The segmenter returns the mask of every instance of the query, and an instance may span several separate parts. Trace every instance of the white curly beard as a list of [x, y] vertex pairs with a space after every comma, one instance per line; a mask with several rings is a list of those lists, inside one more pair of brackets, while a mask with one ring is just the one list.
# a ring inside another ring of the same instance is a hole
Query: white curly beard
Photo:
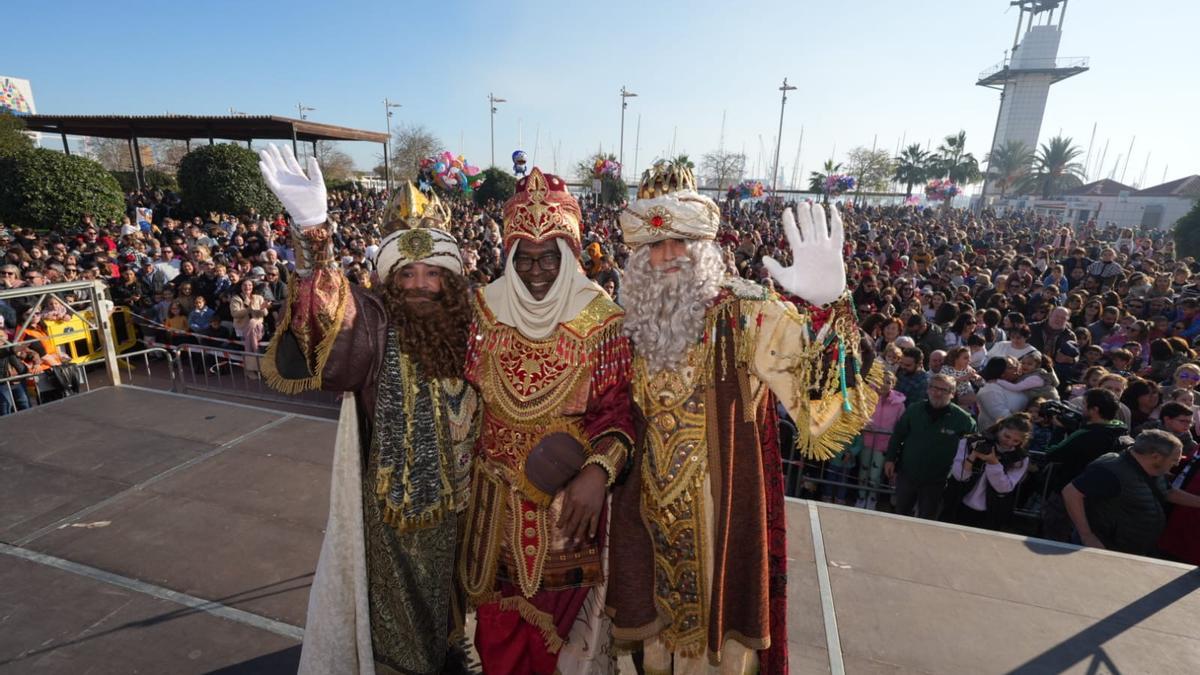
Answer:
[[708, 305], [718, 294], [726, 275], [726, 267], [720, 250], [713, 241], [689, 241], [687, 245], [687, 255], [671, 262], [679, 271], [666, 274], [652, 268], [649, 259], [649, 246], [641, 246], [631, 254], [622, 281], [622, 301], [625, 307], [624, 332], [631, 338], [636, 353], [644, 358], [651, 374], [681, 366], [688, 351], [702, 336]]

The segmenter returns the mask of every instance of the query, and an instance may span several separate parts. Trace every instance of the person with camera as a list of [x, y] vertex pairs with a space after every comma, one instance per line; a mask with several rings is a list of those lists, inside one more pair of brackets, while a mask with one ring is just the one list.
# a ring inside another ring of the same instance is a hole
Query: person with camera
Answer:
[[956, 455], [951, 465], [951, 477], [945, 492], [942, 519], [949, 522], [1003, 531], [1008, 529], [1015, 503], [1015, 491], [1029, 467], [1027, 448], [1033, 427], [1029, 414], [1022, 412], [1003, 418], [981, 434], [968, 436], [961, 441]]
[[1150, 430], [1139, 435], [1130, 448], [1121, 453], [1109, 453], [1096, 460], [1063, 490], [1062, 497], [1075, 529], [1078, 544], [1140, 555], [1150, 555], [1156, 552], [1156, 543], [1166, 527], [1168, 502], [1178, 507], [1200, 508], [1200, 496], [1168, 485], [1166, 474], [1180, 461], [1182, 446], [1176, 437], [1162, 430]]
[[[1121, 446], [1121, 438], [1128, 434], [1128, 427], [1118, 419], [1119, 403], [1116, 396], [1112, 391], [1102, 388], [1088, 389], [1083, 397], [1084, 417], [1083, 424], [1068, 434], [1063, 440], [1047, 449], [1046, 461], [1053, 464], [1047, 479], [1049, 495], [1043, 510], [1043, 537], [1059, 541], [1069, 541], [1071, 526], [1061, 496], [1062, 489], [1084, 471], [1091, 462], [1104, 454], [1118, 450]], [[1058, 413], [1052, 417], [1052, 424], [1063, 429], [1065, 416]]]

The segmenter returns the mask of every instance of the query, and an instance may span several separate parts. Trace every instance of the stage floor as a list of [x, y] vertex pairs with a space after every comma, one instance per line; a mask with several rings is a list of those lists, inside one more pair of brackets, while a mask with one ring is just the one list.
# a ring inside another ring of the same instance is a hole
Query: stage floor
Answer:
[[[294, 673], [298, 660], [308, 592], [325, 524], [334, 421], [138, 388], [105, 388], [0, 419], [0, 673]], [[789, 501], [789, 630], [792, 673], [1060, 673], [1190, 673], [1200, 671], [1200, 576], [1192, 567], [816, 503]]]

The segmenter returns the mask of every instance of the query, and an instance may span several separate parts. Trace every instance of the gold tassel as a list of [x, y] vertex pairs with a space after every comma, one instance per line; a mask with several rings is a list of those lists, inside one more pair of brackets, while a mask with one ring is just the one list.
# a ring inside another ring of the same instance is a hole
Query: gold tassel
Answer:
[[556, 654], [566, 642], [558, 634], [551, 615], [539, 610], [523, 597], [519, 596], [511, 596], [500, 599], [499, 604], [501, 609], [507, 611], [517, 611], [526, 622], [532, 625], [540, 631], [549, 653]]

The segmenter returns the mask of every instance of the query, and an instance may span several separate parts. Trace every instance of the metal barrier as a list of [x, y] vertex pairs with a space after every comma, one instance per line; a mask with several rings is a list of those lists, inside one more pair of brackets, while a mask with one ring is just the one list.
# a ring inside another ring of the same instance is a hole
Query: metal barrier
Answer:
[[[104, 281], [94, 280], [12, 288], [0, 290], [0, 300], [29, 299], [34, 310], [40, 310], [46, 303], [47, 299], [52, 298], [77, 320], [85, 329], [94, 333], [94, 338], [98, 343], [98, 350], [114, 385], [121, 385], [117, 361], [117, 351], [113, 342], [112, 327], [110, 315], [114, 307], [108, 297], [108, 289]], [[31, 322], [27, 319], [15, 330], [15, 340], [7, 346], [16, 346], [38, 342], [38, 338], [24, 339]], [[68, 300], [67, 295], [80, 290], [88, 297], [79, 301]], [[76, 305], [88, 307], [86, 311], [80, 312]]]
[[288, 395], [277, 392], [264, 383], [258, 373], [258, 362], [263, 358], [263, 354], [195, 344], [184, 344], [177, 347], [177, 374], [180, 391], [219, 394], [255, 400], [269, 401], [328, 410], [337, 409], [340, 405], [340, 392], [312, 391], [296, 395]]
[[[878, 460], [874, 457], [876, 451], [863, 445], [860, 438], [850, 445], [838, 458], [822, 461], [805, 460], [794, 451], [783, 453], [784, 493], [789, 496], [873, 507], [879, 497], [894, 494], [894, 489], [882, 474], [882, 461], [879, 462], [879, 475], [877, 480], [872, 480], [872, 468]], [[795, 430], [790, 420], [781, 419], [780, 428], [781, 448], [795, 447], [788, 439], [794, 439]], [[890, 438], [891, 431], [864, 430], [864, 434]], [[862, 469], [864, 456], [872, 460], [872, 465], [864, 475]]]

